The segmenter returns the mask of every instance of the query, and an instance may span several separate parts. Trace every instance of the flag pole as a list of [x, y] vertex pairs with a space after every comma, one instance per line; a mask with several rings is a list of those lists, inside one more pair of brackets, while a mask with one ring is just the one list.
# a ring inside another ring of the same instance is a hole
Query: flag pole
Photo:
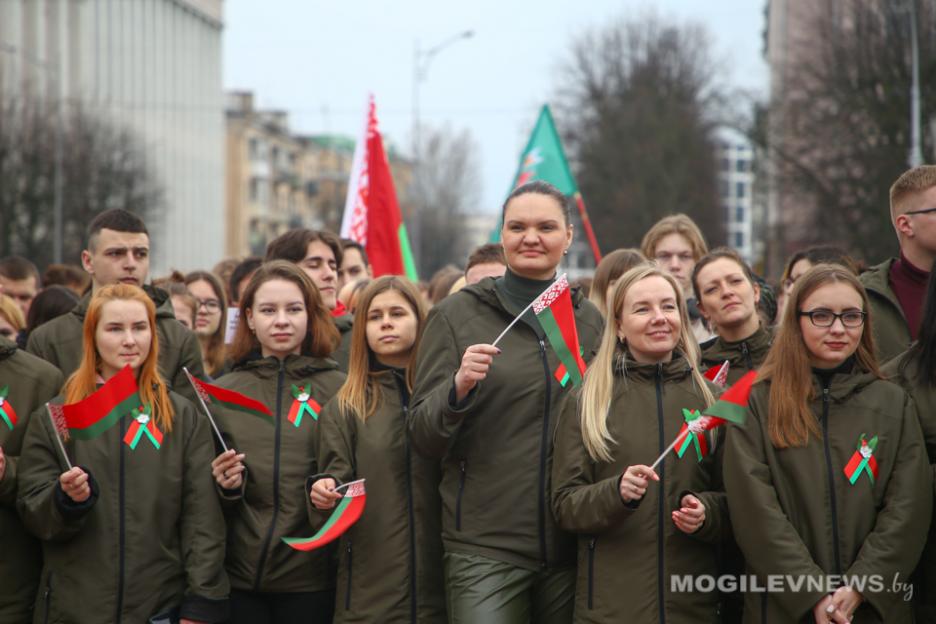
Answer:
[[551, 284], [522, 310], [498, 336], [490, 345], [495, 347], [498, 343], [507, 333], [520, 319], [528, 311], [532, 308], [535, 302], [557, 282], [567, 274], [563, 274], [557, 277]]
[[205, 402], [200, 389], [196, 384], [195, 380], [187, 368], [183, 366], [183, 370], [194, 390], [204, 411], [207, 416], [216, 436], [225, 452], [229, 450], [225, 443], [220, 431]]
[[602, 258], [595, 234], [586, 211], [585, 203], [580, 192], [576, 191], [574, 195], [579, 214], [595, 260], [596, 266], [599, 264]]
[[336, 487], [332, 491], [337, 492], [340, 490], [348, 488], [354, 484], [361, 483], [365, 481], [365, 479], [357, 479], [359, 480], [352, 481]]
[[53, 429], [53, 434], [55, 437], [59, 448], [67, 466], [67, 470], [71, 470], [73, 468], [61, 438], [59, 426], [52, 412], [52, 409], [49, 403], [46, 403], [47, 412]]

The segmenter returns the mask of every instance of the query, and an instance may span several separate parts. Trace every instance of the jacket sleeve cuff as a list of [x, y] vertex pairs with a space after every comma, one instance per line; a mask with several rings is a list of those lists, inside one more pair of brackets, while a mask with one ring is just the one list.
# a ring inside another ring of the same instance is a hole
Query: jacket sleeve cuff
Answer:
[[241, 500], [245, 495], [247, 479], [248, 469], [245, 464], [244, 470], [241, 474], [241, 483], [238, 487], [229, 489], [221, 487], [215, 480], [215, 488], [223, 502], [235, 502]]
[[616, 483], [617, 487], [617, 496], [623, 506], [629, 510], [636, 510], [639, 506], [643, 499], [643, 497], [629, 501], [625, 501], [620, 495], [620, 490], [621, 482], [623, 479], [624, 474], [622, 473], [620, 477], [618, 478]]
[[88, 483], [90, 487], [91, 493], [86, 501], [79, 503], [73, 501], [70, 497], [66, 495], [61, 487], [61, 484], [57, 479], [54, 488], [54, 499], [56, 508], [66, 521], [79, 519], [92, 509], [98, 499], [99, 493], [99, 487], [92, 473], [85, 468], [81, 467], [88, 476]]
[[450, 413], [460, 415], [469, 411], [473, 406], [477, 397], [480, 383], [476, 384], [461, 401], [457, 401], [456, 389], [453, 375], [451, 387], [448, 396], [447, 406]]
[[230, 608], [228, 598], [218, 599], [211, 599], [196, 595], [189, 594], [185, 596], [179, 611], [180, 618], [213, 624], [226, 622], [230, 616]]

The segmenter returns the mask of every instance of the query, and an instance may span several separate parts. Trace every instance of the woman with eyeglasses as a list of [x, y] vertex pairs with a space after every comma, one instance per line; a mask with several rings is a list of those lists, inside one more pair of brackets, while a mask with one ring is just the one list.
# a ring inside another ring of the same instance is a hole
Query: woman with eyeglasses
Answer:
[[854, 274], [840, 265], [818, 264], [797, 280], [775, 340], [752, 390], [746, 424], [729, 430], [724, 462], [724, 477], [734, 534], [751, 572], [762, 586], [780, 583], [769, 592], [748, 592], [745, 597], [744, 622], [911, 622], [912, 616], [902, 583], [908, 583], [925, 541], [932, 505], [933, 480], [914, 404], [902, 388], [883, 379], [876, 364], [866, 292]]
[[206, 373], [212, 377], [217, 378], [228, 372], [230, 365], [226, 355], [225, 335], [227, 323], [226, 292], [220, 280], [212, 273], [205, 271], [192, 271], [185, 276], [185, 284], [188, 290], [196, 298], [197, 306], [194, 330], [199, 340]]
[[859, 264], [842, 249], [832, 245], [821, 245], [808, 248], [794, 253], [788, 260], [783, 272], [780, 284], [777, 317], [776, 321], [779, 322], [782, 318], [786, 299], [789, 295], [797, 279], [803, 275], [816, 264], [825, 263], [841, 264], [856, 274], [860, 274]]

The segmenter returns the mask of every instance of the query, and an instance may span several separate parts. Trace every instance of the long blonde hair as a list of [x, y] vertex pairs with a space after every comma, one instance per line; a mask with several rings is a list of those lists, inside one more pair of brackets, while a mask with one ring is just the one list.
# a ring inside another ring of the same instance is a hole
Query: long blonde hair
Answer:
[[587, 369], [579, 401], [582, 436], [586, 450], [594, 461], [613, 462], [609, 446], [615, 442], [611, 436], [607, 424], [614, 383], [614, 359], [618, 346], [619, 315], [626, 295], [631, 286], [650, 277], [661, 277], [669, 283], [675, 293], [681, 322], [678, 340], [675, 349], [682, 353], [691, 369], [692, 378], [702, 395], [707, 406], [714, 402], [714, 398], [698, 368], [699, 350], [697, 343], [691, 332], [685, 300], [682, 290], [672, 276], [666, 271], [653, 264], [645, 263], [632, 268], [619, 279], [608, 307], [608, 314], [599, 350]]
[[337, 394], [337, 401], [341, 412], [346, 415], [357, 415], [363, 422], [374, 414], [380, 399], [379, 387], [374, 381], [374, 373], [370, 367], [371, 353], [366, 334], [367, 319], [371, 304], [376, 296], [391, 290], [398, 291], [408, 303], [416, 319], [417, 325], [416, 337], [410, 352], [410, 357], [405, 376], [407, 387], [411, 392], [414, 381], [416, 356], [425, 319], [425, 310], [419, 292], [415, 286], [403, 277], [387, 275], [374, 280], [364, 289], [356, 308], [352, 331], [348, 374], [345, 382]]
[[102, 287], [91, 299], [83, 324], [83, 353], [79, 366], [65, 383], [63, 390], [66, 403], [76, 403], [96, 392], [101, 361], [96, 344], [96, 330], [101, 318], [104, 306], [114, 300], [136, 301], [144, 304], [151, 333], [151, 340], [149, 352], [137, 371], [138, 393], [142, 404], [151, 405], [156, 424], [165, 432], [171, 432], [174, 415], [174, 410], [168, 395], [168, 389], [158, 370], [159, 348], [155, 306], [149, 296], [140, 287], [120, 283]]

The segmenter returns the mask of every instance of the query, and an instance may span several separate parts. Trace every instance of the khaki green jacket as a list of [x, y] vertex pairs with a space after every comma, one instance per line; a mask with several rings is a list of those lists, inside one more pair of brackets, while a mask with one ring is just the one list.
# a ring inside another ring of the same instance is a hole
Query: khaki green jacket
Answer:
[[246, 454], [247, 479], [239, 492], [223, 491], [228, 543], [226, 565], [233, 589], [262, 592], [313, 592], [334, 588], [334, 579], [327, 550], [300, 552], [282, 542], [282, 537], [308, 537], [314, 533], [308, 517], [305, 486], [307, 478], [319, 472], [314, 437], [319, 422], [306, 412], [295, 425], [287, 419], [295, 399], [291, 387], [311, 384], [310, 397], [321, 407], [337, 393], [345, 378], [332, 360], [292, 355], [281, 361], [274, 357], [263, 358], [258, 355], [236, 364], [233, 371], [216, 382], [218, 386], [234, 390], [265, 404], [274, 415], [272, 420], [212, 405], [211, 409], [231, 448]]
[[333, 321], [340, 334], [340, 344], [330, 357], [338, 363], [338, 369], [343, 372], [347, 372], [348, 368], [350, 353], [351, 338], [353, 326], [353, 315], [348, 314], [337, 317], [333, 317]]
[[[159, 345], [159, 371], [172, 390], [193, 401], [197, 399], [182, 369], [186, 366], [192, 375], [206, 380], [200, 348], [196, 335], [181, 324], [175, 318], [170, 298], [164, 290], [147, 286], [145, 290], [156, 306], [156, 320]], [[61, 370], [66, 379], [78, 368], [82, 355], [83, 325], [86, 312], [91, 298], [91, 294], [86, 294], [72, 311], [42, 325], [30, 334], [27, 346], [29, 352], [49, 362]]]
[[[7, 388], [7, 396], [1, 401], [0, 410], [5, 408], [12, 427], [0, 419], [0, 445], [5, 457], [6, 468], [0, 482], [0, 583], [0, 622], [27, 622], [31, 620], [41, 567], [41, 552], [39, 542], [26, 531], [16, 511], [19, 458], [31, 413], [55, 396], [59, 391], [63, 381], [61, 373], [48, 363], [17, 348], [14, 343], [0, 337], [0, 391]], [[11, 413], [16, 413], [15, 423]]]
[[[907, 352], [882, 366], [882, 372], [896, 383], [900, 384], [915, 402], [931, 469], [936, 483], [936, 384], [926, 384], [919, 381], [917, 361], [911, 352]], [[931, 521], [926, 545], [915, 575], [913, 600], [917, 621], [922, 622], [936, 622], [936, 519]]]
[[[554, 375], [561, 363], [544, 337], [541, 341], [527, 322], [518, 322], [499, 343], [502, 353], [496, 357], [487, 378], [474, 388], [461, 405], [454, 406], [454, 375], [468, 346], [478, 343], [490, 343], [513, 319], [495, 288], [493, 279], [487, 278], [444, 299], [430, 312], [419, 350], [414, 401], [409, 420], [413, 444], [426, 457], [442, 460], [442, 536], [446, 551], [476, 554], [538, 571], [542, 566], [565, 566], [574, 562], [574, 538], [556, 527], [549, 505], [552, 440], [561, 401], [572, 391], [571, 383], [563, 388]], [[573, 300], [578, 336], [587, 363], [596, 351], [604, 323], [596, 308], [575, 290]]]
[[[813, 622], [812, 608], [827, 593], [814, 583], [832, 579], [828, 575], [849, 575], [866, 600], [854, 614], [854, 624], [912, 621], [910, 602], [904, 601], [904, 591], [891, 591], [895, 579], [906, 584], [920, 556], [928, 531], [933, 495], [932, 476], [914, 404], [899, 386], [864, 373], [834, 374], [829, 388], [822, 388], [817, 378], [810, 404], [823, 436], [811, 436], [805, 447], [778, 449], [772, 445], [767, 430], [769, 387], [766, 382], [755, 385], [750, 398], [750, 414], [744, 426], [730, 428], [725, 452], [724, 473], [733, 528], [750, 570], [766, 586], [766, 575], [787, 575], [799, 579], [812, 579], [813, 587], [785, 585], [786, 591], [746, 594], [744, 622]], [[844, 469], [855, 454], [863, 433], [868, 439], [879, 438], [873, 454], [879, 472], [874, 482], [863, 472], [852, 485]], [[866, 581], [863, 592], [856, 583]], [[876, 574], [880, 583], [871, 583]]]
[[771, 345], [773, 337], [772, 329], [761, 326], [756, 332], [746, 339], [738, 342], [729, 342], [717, 337], [702, 345], [701, 368], [703, 372], [712, 367], [720, 367], [725, 361], [729, 361], [729, 367], [727, 385], [732, 385], [747, 372], [760, 366], [766, 357]]
[[18, 508], [24, 523], [42, 542], [44, 562], [33, 622], [37, 624], [53, 623], [68, 624], [139, 624], [156, 615], [181, 607], [180, 616], [198, 621], [224, 622], [228, 615], [229, 584], [224, 569], [224, 523], [210, 471], [213, 449], [209, 424], [186, 398], [170, 394], [175, 413], [172, 431], [165, 434], [158, 450], [145, 435], [133, 450], [123, 441], [131, 426], [138, 424], [128, 415], [93, 440], [70, 440], [65, 447], [73, 464], [83, 467], [93, 478], [92, 497], [78, 505], [63, 493], [57, 479], [66, 468], [43, 407], [31, 417], [20, 464]]
[[870, 303], [870, 318], [877, 349], [878, 361], [885, 362], [904, 352], [910, 345], [912, 339], [906, 318], [893, 290], [889, 283], [889, 271], [895, 259], [892, 258], [869, 269], [860, 275], [860, 280], [867, 290]]
[[[583, 443], [578, 400], [566, 401], [555, 440], [552, 505], [560, 527], [578, 534], [578, 569], [575, 600], [575, 622], [614, 623], [623, 621], [644, 622], [693, 623], [718, 622], [718, 592], [672, 593], [672, 575], [716, 575], [716, 549], [728, 512], [721, 481], [720, 466], [723, 445], [718, 441], [720, 429], [705, 433], [708, 452], [701, 461], [692, 447], [680, 458], [675, 451], [669, 453], [657, 471], [661, 481], [651, 483], [644, 497], [635, 505], [624, 504], [619, 491], [621, 478], [628, 465], [652, 463], [678, 435], [685, 421], [682, 409], [703, 410], [707, 405], [684, 357], [678, 355], [666, 364], [642, 365], [629, 359], [624, 368], [616, 358], [614, 387], [607, 423], [613, 443], [609, 444], [613, 462], [593, 461]], [[670, 515], [681, 507], [681, 497], [688, 492], [694, 493], [706, 507], [706, 520], [697, 532], [688, 536], [677, 528]]]
[[442, 565], [438, 463], [421, 457], [412, 450], [406, 425], [409, 397], [401, 370], [385, 370], [374, 376], [381, 396], [377, 409], [364, 423], [355, 415], [343, 412], [335, 399], [328, 403], [320, 420], [318, 455], [322, 472], [342, 483], [366, 478], [367, 499], [364, 514], [340, 540], [335, 623], [445, 623], [446, 618]]

